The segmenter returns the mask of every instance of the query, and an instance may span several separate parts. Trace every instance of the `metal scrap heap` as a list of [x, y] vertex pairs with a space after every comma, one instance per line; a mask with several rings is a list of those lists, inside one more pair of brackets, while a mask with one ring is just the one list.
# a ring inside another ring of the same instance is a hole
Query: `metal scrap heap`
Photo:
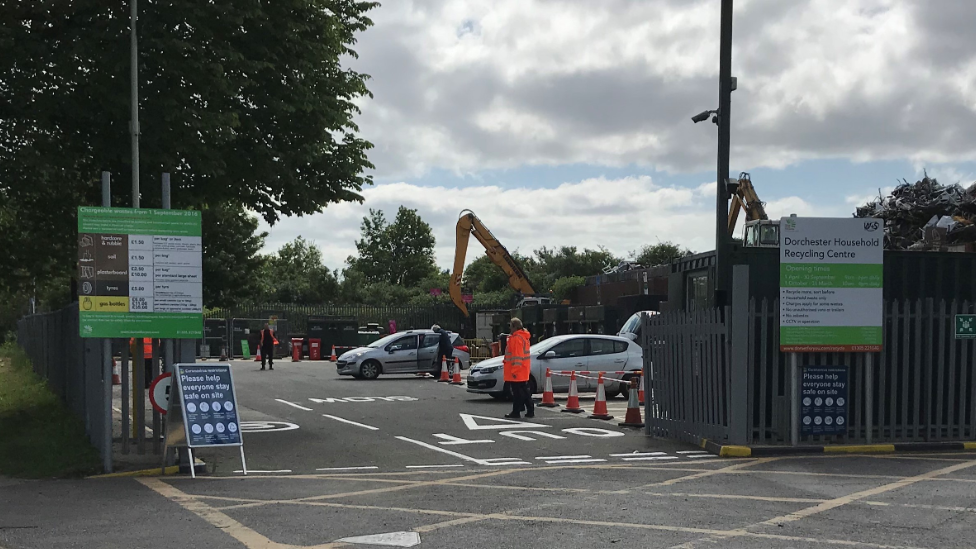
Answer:
[[951, 249], [958, 251], [972, 251], [976, 238], [976, 183], [966, 189], [957, 184], [947, 186], [939, 184], [935, 178], [926, 177], [913, 184], [906, 181], [895, 188], [889, 196], [877, 199], [857, 208], [855, 218], [870, 217], [884, 219], [886, 238], [885, 247], [889, 249], [914, 250]]

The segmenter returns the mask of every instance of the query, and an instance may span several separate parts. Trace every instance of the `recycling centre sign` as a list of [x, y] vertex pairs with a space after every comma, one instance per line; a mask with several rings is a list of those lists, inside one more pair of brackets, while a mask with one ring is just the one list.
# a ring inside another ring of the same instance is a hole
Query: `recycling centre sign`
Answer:
[[781, 220], [780, 266], [780, 350], [784, 352], [878, 352], [882, 349], [883, 322], [883, 221], [878, 219], [854, 218], [810, 218], [788, 217]]
[[135, 337], [196, 339], [203, 337], [202, 292], [202, 239], [201, 216], [200, 211], [88, 207], [79, 207], [78, 212], [78, 288], [80, 336], [95, 338], [126, 338]]

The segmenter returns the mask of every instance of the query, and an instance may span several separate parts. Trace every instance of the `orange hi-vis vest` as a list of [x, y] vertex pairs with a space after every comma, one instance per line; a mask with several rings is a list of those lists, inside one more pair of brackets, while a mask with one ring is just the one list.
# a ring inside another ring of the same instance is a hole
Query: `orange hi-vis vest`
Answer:
[[530, 358], [530, 335], [528, 331], [524, 329], [520, 329], [512, 334], [508, 337], [503, 365], [504, 371], [504, 380], [510, 382], [525, 382], [529, 380], [531, 359]]

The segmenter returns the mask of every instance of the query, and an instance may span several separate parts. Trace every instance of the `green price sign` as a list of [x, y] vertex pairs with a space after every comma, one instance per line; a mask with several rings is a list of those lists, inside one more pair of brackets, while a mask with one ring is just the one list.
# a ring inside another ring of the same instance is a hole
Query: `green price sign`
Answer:
[[138, 337], [195, 339], [203, 337], [202, 298], [202, 237], [201, 216], [199, 211], [81, 207], [78, 211], [78, 274], [79, 329], [81, 337], [100, 338], [125, 338]]

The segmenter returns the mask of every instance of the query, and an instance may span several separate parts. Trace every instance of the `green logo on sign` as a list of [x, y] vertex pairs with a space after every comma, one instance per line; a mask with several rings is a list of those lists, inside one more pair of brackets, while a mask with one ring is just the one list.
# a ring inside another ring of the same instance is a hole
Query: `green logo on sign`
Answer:
[[957, 314], [955, 317], [955, 337], [958, 339], [976, 339], [976, 315], [970, 314]]

